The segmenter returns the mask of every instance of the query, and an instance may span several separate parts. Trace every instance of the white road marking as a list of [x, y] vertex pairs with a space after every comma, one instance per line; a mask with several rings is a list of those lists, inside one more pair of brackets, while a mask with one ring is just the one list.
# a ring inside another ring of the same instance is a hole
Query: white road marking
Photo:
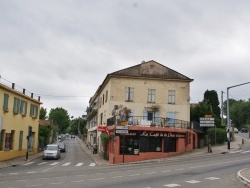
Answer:
[[221, 178], [213, 177], [209, 177], [204, 179], [213, 180], [217, 180]]
[[241, 152], [244, 153], [249, 153], [250, 151], [249, 149], [248, 151]]
[[50, 183], [54, 185], [65, 183], [63, 182], [58, 182], [54, 183]]
[[145, 173], [149, 175], [151, 174], [155, 174], [157, 172], [148, 172], [150, 173]]
[[238, 153], [243, 151], [245, 150], [239, 150], [235, 151], [231, 151], [228, 153], [235, 154], [233, 153]]
[[95, 179], [88, 179], [91, 180], [102, 180], [106, 178], [97, 178]]
[[71, 164], [72, 163], [66, 163], [61, 166], [67, 166]]
[[24, 187], [37, 187], [43, 185], [41, 184], [37, 184], [35, 185], [28, 185]]
[[23, 164], [25, 166], [29, 165], [35, 162], [31, 162]]
[[163, 186], [167, 187], [177, 187], [181, 185], [178, 184], [167, 184]]
[[163, 173], [172, 171], [170, 170], [161, 171], [163, 172]]
[[47, 163], [49, 162], [44, 162], [37, 164], [38, 165], [42, 165]]
[[75, 165], [76, 166], [81, 166], [85, 163], [77, 163], [79, 164]]
[[96, 163], [92, 163], [88, 166], [96, 166]]
[[195, 184], [196, 183], [200, 183], [202, 181], [193, 180], [189, 180], [191, 181], [185, 181], [188, 183]]
[[117, 178], [122, 178], [124, 176], [116, 176], [114, 177], [110, 177], [114, 179]]
[[59, 164], [58, 163], [60, 162], [55, 162], [53, 163], [49, 164], [52, 166]]
[[128, 175], [131, 176], [138, 176], [142, 174], [131, 174], [133, 175]]
[[32, 172], [27, 172], [28, 174], [35, 173], [37, 172], [34, 171], [30, 171]]
[[71, 181], [76, 183], [86, 181], [84, 180], [75, 180], [77, 181]]

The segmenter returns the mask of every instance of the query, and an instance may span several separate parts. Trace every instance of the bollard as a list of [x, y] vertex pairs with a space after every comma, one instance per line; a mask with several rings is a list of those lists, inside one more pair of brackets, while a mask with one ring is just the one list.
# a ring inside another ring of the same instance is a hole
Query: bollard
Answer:
[[244, 144], [244, 139], [242, 139], [242, 144]]

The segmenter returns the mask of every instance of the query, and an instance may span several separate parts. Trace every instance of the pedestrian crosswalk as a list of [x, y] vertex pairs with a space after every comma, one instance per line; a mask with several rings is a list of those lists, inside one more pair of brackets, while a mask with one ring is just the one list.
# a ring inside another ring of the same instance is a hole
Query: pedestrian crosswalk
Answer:
[[229, 151], [230, 154], [240, 153], [245, 154], [246, 153], [250, 153], [250, 150], [238, 150], [234, 151]]
[[24, 166], [33, 165], [31, 164], [40, 166], [45, 165], [54, 166], [59, 165], [63, 167], [72, 166], [79, 167], [88, 165], [88, 166], [92, 167], [96, 166], [96, 163], [94, 163], [86, 164], [82, 162], [77, 163], [65, 162], [67, 163], [57, 162], [44, 162], [36, 163], [32, 161], [24, 164], [23, 164]]

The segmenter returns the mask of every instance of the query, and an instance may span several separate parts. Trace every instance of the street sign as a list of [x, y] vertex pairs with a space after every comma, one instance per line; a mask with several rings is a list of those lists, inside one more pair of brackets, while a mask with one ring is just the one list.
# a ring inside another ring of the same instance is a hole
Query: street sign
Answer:
[[200, 118], [200, 126], [203, 127], [214, 127], [214, 118], [208, 118], [204, 117], [206, 118]]
[[116, 131], [117, 129], [122, 130], [128, 130], [128, 126], [116, 126]]
[[128, 132], [128, 130], [123, 130], [120, 129], [116, 130], [116, 133], [121, 134], [127, 134]]

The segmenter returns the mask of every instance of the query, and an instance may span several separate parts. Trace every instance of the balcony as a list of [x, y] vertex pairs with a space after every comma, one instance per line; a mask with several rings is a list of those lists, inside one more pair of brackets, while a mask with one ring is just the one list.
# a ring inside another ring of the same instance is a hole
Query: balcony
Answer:
[[[191, 129], [191, 127], [190, 122], [185, 121], [176, 119], [166, 118], [152, 118], [152, 120], [148, 120], [147, 117], [139, 116], [130, 116], [127, 122], [128, 127], [129, 126], [137, 126], [154, 127], [167, 127], [185, 129]], [[115, 124], [115, 119], [112, 117], [107, 120], [107, 125], [110, 126]]]
[[97, 114], [98, 110], [98, 109], [97, 105], [93, 105], [95, 106], [87, 107], [86, 113], [87, 111], [87, 119], [91, 119], [93, 116]]

